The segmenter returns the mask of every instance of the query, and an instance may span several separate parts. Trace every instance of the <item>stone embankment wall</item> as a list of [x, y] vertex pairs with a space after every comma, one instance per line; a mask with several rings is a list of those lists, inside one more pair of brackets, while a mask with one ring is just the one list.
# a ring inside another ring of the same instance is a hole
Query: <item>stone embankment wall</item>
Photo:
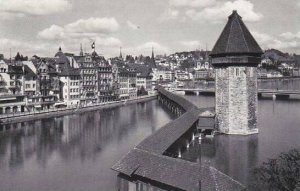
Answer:
[[79, 108], [75, 107], [70, 108], [52, 109], [47, 110], [38, 112], [26, 112], [14, 114], [4, 115], [0, 116], [0, 124], [6, 124], [20, 122], [28, 121], [37, 119], [54, 117], [68, 115], [79, 113], [96, 110], [110, 108], [122, 106], [122, 105], [135, 103], [144, 102], [156, 99], [157, 95], [152, 95], [150, 96], [146, 96], [138, 97], [135, 99], [123, 101], [118, 101], [103, 103], [98, 104], [94, 104], [87, 106]]

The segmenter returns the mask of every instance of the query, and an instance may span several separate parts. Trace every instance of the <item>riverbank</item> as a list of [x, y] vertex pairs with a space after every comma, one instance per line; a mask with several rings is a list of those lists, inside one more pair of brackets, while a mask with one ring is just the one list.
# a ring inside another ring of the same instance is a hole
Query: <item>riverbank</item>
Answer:
[[23, 122], [38, 119], [54, 117], [68, 115], [85, 112], [91, 111], [116, 107], [122, 106], [126, 104], [129, 104], [145, 102], [150, 101], [156, 99], [157, 95], [151, 95], [147, 96], [141, 96], [134, 99], [118, 101], [94, 104], [78, 108], [76, 106], [72, 107], [64, 108], [51, 109], [42, 111], [28, 112], [17, 113], [2, 115], [0, 115], [0, 124], [7, 124], [12, 123]]

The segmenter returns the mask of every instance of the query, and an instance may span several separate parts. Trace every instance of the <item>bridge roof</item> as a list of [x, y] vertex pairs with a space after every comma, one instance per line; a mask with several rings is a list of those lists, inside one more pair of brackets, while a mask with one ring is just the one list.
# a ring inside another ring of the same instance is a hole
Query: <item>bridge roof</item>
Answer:
[[157, 90], [164, 95], [178, 104], [186, 111], [190, 110], [191, 109], [195, 109], [198, 107], [193, 104], [193, 103], [181, 96], [179, 96], [166, 90], [161, 86], [159, 86], [158, 85]]
[[190, 128], [199, 118], [199, 113], [201, 113], [201, 110], [193, 109], [185, 113], [175, 120], [172, 121], [167, 124], [142, 141], [139, 145], [135, 146], [140, 149], [141, 149], [158, 154], [162, 154], [186, 132], [190, 129]]
[[172, 187], [177, 189], [190, 191], [209, 190], [217, 190], [221, 191], [234, 190], [238, 191], [246, 189], [242, 185], [228, 176], [222, 173], [215, 168], [184, 160], [170, 157], [163, 155], [163, 153], [185, 133], [189, 130], [194, 123], [198, 120], [200, 114], [208, 110], [212, 111], [214, 108], [206, 108], [200, 109], [196, 106], [182, 97], [167, 91], [162, 88], [158, 87], [159, 92], [180, 104], [186, 111], [183, 115], [167, 124], [145, 139], [114, 165], [113, 164], [112, 169], [118, 172], [137, 179], [140, 177]]
[[[128, 176], [136, 176], [162, 183], [169, 186], [188, 191], [199, 191], [199, 187], [202, 190], [217, 190], [222, 191], [233, 190], [238, 191], [246, 189], [239, 183], [228, 176], [222, 173], [216, 169], [205, 165], [201, 165], [198, 163], [191, 162], [180, 159], [173, 158], [157, 154], [135, 148], [113, 166], [112, 169], [118, 172], [120, 172]], [[201, 187], [199, 184], [201, 181]]]
[[227, 55], [254, 55], [259, 56], [263, 53], [262, 50], [254, 38], [251, 34], [242, 20], [242, 17], [234, 10], [232, 14], [228, 17], [228, 21], [220, 36], [215, 45], [210, 55], [210, 56], [215, 57]]

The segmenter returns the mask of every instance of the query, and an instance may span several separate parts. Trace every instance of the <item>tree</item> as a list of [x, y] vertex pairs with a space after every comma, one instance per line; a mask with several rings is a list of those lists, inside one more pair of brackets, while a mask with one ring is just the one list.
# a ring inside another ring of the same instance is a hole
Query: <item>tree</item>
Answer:
[[134, 56], [128, 55], [127, 55], [125, 59], [126, 62], [129, 63], [134, 63], [135, 61], [133, 57]]
[[19, 52], [17, 52], [17, 55], [15, 57], [15, 61], [21, 61], [21, 57]]
[[254, 180], [255, 184], [252, 186], [257, 190], [261, 190], [284, 191], [289, 191], [300, 190], [300, 150], [294, 149], [286, 153], [282, 153], [277, 159], [270, 159], [266, 162], [265, 162], [259, 167], [254, 170]]
[[23, 55], [18, 52], [17, 51], [17, 55], [15, 57], [15, 61], [27, 61], [28, 59], [28, 57], [27, 56], [23, 57]]

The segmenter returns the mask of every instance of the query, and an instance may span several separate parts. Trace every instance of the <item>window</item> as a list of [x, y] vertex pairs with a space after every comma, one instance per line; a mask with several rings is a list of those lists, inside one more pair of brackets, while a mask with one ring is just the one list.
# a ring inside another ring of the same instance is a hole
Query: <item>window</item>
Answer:
[[236, 76], [239, 77], [240, 76], [240, 72], [239, 68], [236, 68]]

